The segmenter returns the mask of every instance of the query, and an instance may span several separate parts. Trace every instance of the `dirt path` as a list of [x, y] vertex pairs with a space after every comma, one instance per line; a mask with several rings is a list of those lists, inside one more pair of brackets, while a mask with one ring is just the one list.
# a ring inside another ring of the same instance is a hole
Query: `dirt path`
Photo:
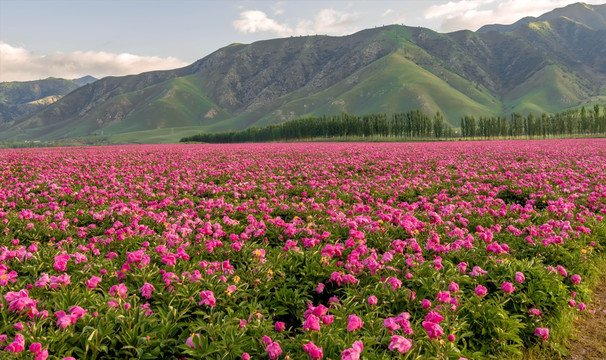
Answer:
[[587, 359], [594, 360], [602, 360], [606, 359], [606, 282], [603, 281], [595, 290], [593, 295], [592, 302], [588, 307], [588, 313], [578, 317], [574, 321], [575, 332], [573, 341], [570, 347], [570, 354], [565, 360], [583, 360]]

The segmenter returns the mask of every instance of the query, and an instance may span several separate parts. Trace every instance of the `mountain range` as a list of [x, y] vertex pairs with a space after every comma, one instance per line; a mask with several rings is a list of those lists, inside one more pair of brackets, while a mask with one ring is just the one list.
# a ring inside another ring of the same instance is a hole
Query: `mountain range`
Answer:
[[15, 119], [29, 115], [57, 101], [65, 95], [80, 87], [98, 80], [91, 76], [86, 76], [78, 79], [71, 79], [49, 78], [41, 80], [21, 82], [0, 82], [0, 124], [7, 122], [11, 122]]
[[296, 117], [346, 112], [360, 114], [379, 112], [391, 113], [419, 109], [431, 114], [440, 111], [451, 125], [457, 126], [462, 115], [487, 116], [514, 113], [552, 113], [583, 105], [606, 102], [606, 6], [577, 3], [547, 13], [537, 18], [529, 17], [510, 25], [487, 25], [476, 31], [460, 31], [444, 34], [424, 28], [393, 25], [364, 30], [348, 36], [334, 37], [321, 35], [293, 37], [261, 41], [250, 44], [231, 44], [183, 68], [121, 77], [107, 77], [80, 87], [40, 110], [4, 121], [0, 126], [0, 140], [51, 140], [97, 135], [109, 136], [115, 142], [175, 142], [182, 136], [200, 132], [235, 130], [285, 121]]

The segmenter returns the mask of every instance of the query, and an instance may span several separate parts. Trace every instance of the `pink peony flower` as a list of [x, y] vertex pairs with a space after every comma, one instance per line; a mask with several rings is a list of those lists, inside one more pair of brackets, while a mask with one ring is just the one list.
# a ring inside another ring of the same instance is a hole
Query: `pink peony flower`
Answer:
[[436, 311], [432, 310], [426, 316], [424, 320], [427, 321], [431, 322], [438, 323], [438, 324], [444, 320], [444, 318], [441, 314]]
[[570, 278], [571, 282], [576, 285], [580, 284], [581, 280], [581, 276], [580, 276], [577, 274], [570, 276]]
[[360, 357], [363, 350], [363, 345], [362, 341], [355, 341], [353, 344], [352, 348], [345, 349], [342, 353], [342, 360], [360, 360]]
[[50, 280], [50, 278], [48, 274], [44, 273], [42, 273], [42, 276], [34, 283], [35, 287], [45, 287], [48, 283]]
[[334, 316], [332, 315], [326, 315], [322, 317], [322, 323], [326, 325], [329, 325], [334, 322]]
[[438, 338], [444, 334], [443, 330], [439, 324], [429, 321], [423, 321], [422, 324], [428, 335], [430, 339]]
[[91, 276], [91, 278], [85, 282], [85, 284], [88, 288], [89, 289], [94, 289], [102, 280], [102, 278], [100, 277], [95, 276]]
[[312, 342], [306, 343], [308, 344], [303, 345], [303, 349], [307, 352], [311, 359], [322, 359], [323, 357], [323, 349], [319, 347], [318, 347]]
[[475, 293], [479, 296], [485, 296], [487, 293], [487, 288], [481, 285], [478, 285], [475, 289]]
[[532, 308], [528, 310], [529, 315], [533, 315], [539, 317], [543, 316], [542, 315], [542, 313], [539, 309], [533, 308]]
[[303, 331], [308, 331], [306, 330], [315, 331], [320, 331], [320, 321], [318, 317], [312, 314], [305, 319], [303, 326]]
[[525, 281], [525, 277], [523, 273], [519, 272], [516, 272], [515, 277], [515, 281], [519, 283], [523, 283]]
[[36, 354], [40, 352], [42, 349], [42, 345], [39, 343], [32, 343], [29, 347], [29, 351], [32, 353]]
[[423, 309], [427, 309], [431, 307], [432, 305], [431, 301], [430, 301], [427, 299], [423, 299], [421, 303]]
[[48, 349], [46, 348], [35, 354], [34, 359], [35, 360], [45, 360], [47, 359], [49, 355], [48, 353]]
[[141, 296], [147, 299], [149, 299], [152, 297], [152, 293], [155, 288], [152, 284], [145, 282], [143, 286], [140, 288], [141, 294]]
[[54, 314], [54, 316], [58, 318], [57, 319], [56, 326], [60, 327], [64, 329], [71, 325], [73, 323], [72, 320], [71, 316], [67, 315], [64, 311], [60, 311]]
[[119, 285], [115, 285], [110, 288], [110, 295], [114, 297], [118, 296], [119, 297], [123, 299], [127, 297], [127, 293], [128, 289], [124, 283], [120, 283]]
[[452, 292], [458, 292], [459, 290], [459, 285], [457, 283], [453, 282], [452, 281], [449, 285], [449, 291]]
[[280, 332], [284, 331], [285, 327], [285, 323], [283, 322], [277, 321], [275, 324], [275, 330], [279, 332]]
[[393, 335], [391, 339], [391, 341], [388, 347], [388, 349], [392, 351], [397, 350], [401, 353], [403, 354], [409, 351], [412, 346], [412, 342], [411, 340], [398, 335]]
[[516, 289], [511, 282], [503, 282], [501, 288], [501, 290], [505, 292], [506, 293], [511, 293]]
[[353, 315], [349, 315], [348, 320], [347, 330], [350, 331], [361, 329], [363, 325], [363, 320], [356, 315], [352, 314]]
[[450, 301], [450, 293], [447, 291], [443, 291], [445, 292], [438, 292], [437, 297], [437, 301], [441, 303], [449, 303]]
[[84, 316], [87, 312], [87, 310], [85, 310], [79, 306], [73, 306], [73, 307], [69, 309], [70, 314], [73, 320], [72, 322], [75, 323], [76, 320]]
[[54, 269], [59, 272], [64, 272], [66, 269], [67, 264], [70, 258], [70, 256], [66, 254], [62, 254], [54, 257], [55, 262], [53, 266]]
[[213, 307], [216, 305], [216, 301], [213, 292], [209, 290], [205, 290], [200, 293], [200, 295], [202, 299], [199, 303], [199, 305], [207, 305]]
[[386, 318], [384, 321], [384, 326], [391, 331], [394, 331], [399, 329], [402, 327], [396, 322], [395, 318]]
[[195, 345], [193, 341], [194, 337], [195, 336], [199, 338], [200, 338], [200, 334], [196, 333], [189, 337], [188, 337], [185, 343], [186, 345], [192, 349], [195, 349]]
[[376, 296], [372, 295], [369, 298], [368, 296], [367, 302], [368, 300], [368, 304], [372, 306], [377, 304], [378, 302], [378, 300]]
[[269, 358], [273, 360], [277, 359], [282, 353], [282, 350], [280, 346], [277, 342], [272, 342], [272, 343], [268, 345], [265, 349], [265, 351], [269, 353]]
[[549, 335], [549, 329], [547, 328], [536, 328], [534, 334], [535, 336], [540, 337], [541, 337], [543, 341], [547, 340], [547, 339]]
[[315, 291], [319, 294], [322, 293], [325, 287], [326, 286], [322, 283], [318, 283], [317, 287]]
[[5, 347], [4, 351], [7, 352], [18, 353], [24, 350], [25, 348], [25, 340], [22, 334], [16, 334], [15, 336], [15, 340], [11, 343]]

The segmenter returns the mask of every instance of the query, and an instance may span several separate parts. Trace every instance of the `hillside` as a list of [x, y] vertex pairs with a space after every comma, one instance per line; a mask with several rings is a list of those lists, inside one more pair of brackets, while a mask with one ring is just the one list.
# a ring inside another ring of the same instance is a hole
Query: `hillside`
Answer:
[[418, 108], [430, 114], [440, 111], [451, 125], [458, 125], [460, 117], [466, 114], [478, 116], [500, 115], [512, 112], [557, 112], [583, 104], [606, 101], [606, 5], [593, 6], [579, 3], [533, 18], [526, 18], [508, 26], [487, 26], [477, 32], [465, 31], [443, 34], [424, 28], [394, 25], [365, 30], [343, 37], [318, 36], [294, 37], [227, 46], [184, 68], [122, 77], [108, 77], [82, 87], [32, 115], [0, 125], [0, 139], [43, 140], [95, 135], [111, 136], [120, 141], [175, 141], [191, 132], [236, 130], [275, 123], [306, 115], [338, 114], [344, 111], [359, 114], [375, 112], [402, 112]]
[[79, 87], [95, 81], [95, 77], [87, 76], [82, 78], [70, 80], [55, 78], [50, 78], [41, 80], [21, 82], [0, 82], [0, 124], [10, 122], [20, 117], [26, 116], [57, 101], [67, 94]]

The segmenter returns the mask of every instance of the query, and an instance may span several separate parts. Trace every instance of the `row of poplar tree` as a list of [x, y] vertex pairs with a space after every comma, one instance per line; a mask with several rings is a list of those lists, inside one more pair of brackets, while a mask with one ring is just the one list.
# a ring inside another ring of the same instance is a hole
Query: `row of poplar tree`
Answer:
[[440, 113], [430, 116], [419, 110], [413, 110], [403, 113], [395, 113], [389, 116], [383, 113], [370, 114], [361, 116], [344, 113], [337, 115], [319, 117], [309, 116], [263, 127], [252, 127], [244, 130], [213, 133], [204, 133], [182, 138], [182, 142], [235, 143], [341, 138], [395, 139], [464, 138], [506, 138], [598, 135], [606, 134], [606, 105], [600, 114], [600, 105], [596, 105], [588, 112], [584, 107], [580, 110], [571, 110], [556, 114], [536, 116], [531, 113], [526, 116], [516, 113], [508, 117], [483, 117], [463, 116], [460, 129], [452, 128]]

